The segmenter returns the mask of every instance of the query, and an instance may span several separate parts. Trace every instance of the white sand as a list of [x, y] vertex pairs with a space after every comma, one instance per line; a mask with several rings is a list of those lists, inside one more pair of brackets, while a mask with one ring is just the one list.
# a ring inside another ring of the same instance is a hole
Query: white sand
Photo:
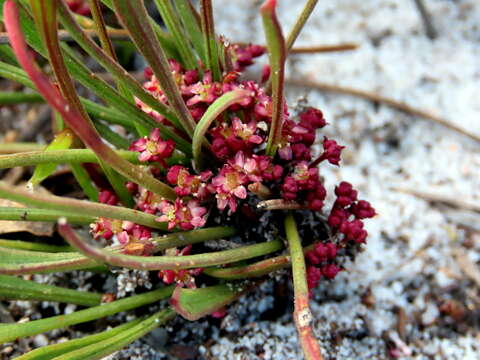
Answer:
[[[440, 303], [451, 298], [448, 291], [440, 292], [450, 286], [459, 285], [459, 291], [467, 295], [466, 302], [477, 308], [468, 294], [478, 292], [478, 288], [466, 278], [452, 254], [452, 248], [459, 248], [464, 233], [444, 215], [439, 207], [414, 196], [393, 190], [397, 186], [431, 192], [438, 192], [461, 199], [480, 202], [480, 144], [430, 121], [409, 116], [382, 105], [378, 108], [366, 101], [346, 96], [290, 88], [291, 99], [307, 93], [311, 104], [323, 110], [330, 124], [326, 132], [347, 146], [342, 167], [322, 172], [330, 186], [341, 179], [352, 182], [360, 191], [361, 197], [370, 200], [380, 215], [366, 224], [370, 234], [367, 249], [334, 283], [326, 285], [327, 295], [320, 290], [312, 307], [316, 319], [315, 328], [327, 356], [338, 360], [383, 358], [387, 355], [385, 338], [398, 339], [396, 307], [404, 308], [407, 318], [405, 346], [396, 341], [406, 359], [479, 359], [478, 334], [471, 328], [464, 335], [446, 328], [438, 309]], [[427, 38], [413, 0], [340, 0], [320, 2], [296, 45], [314, 45], [353, 42], [360, 44], [360, 49], [345, 53], [291, 56], [287, 75], [378, 92], [439, 115], [480, 135], [480, 26], [480, 2], [473, 0], [426, 0], [439, 36], [433, 41]], [[240, 330], [236, 341], [230, 337], [218, 337], [211, 350], [216, 359], [301, 359], [293, 323], [287, 319], [275, 323], [264, 321]], [[232, 40], [265, 43], [257, 11], [258, 2], [242, 0], [215, 1], [216, 28]], [[286, 34], [301, 10], [303, 1], [280, 1], [279, 15]], [[369, 287], [377, 303], [370, 309], [362, 304], [361, 298]], [[343, 333], [369, 327], [370, 335], [360, 340]], [[479, 261], [479, 236], [467, 254], [472, 262]], [[415, 258], [414, 253], [429, 241], [431, 246]], [[333, 300], [331, 294], [342, 294], [345, 300]], [[257, 355], [258, 345], [265, 350], [262, 356]], [[432, 299], [431, 292], [440, 295]], [[337, 336], [337, 346], [331, 345]]]

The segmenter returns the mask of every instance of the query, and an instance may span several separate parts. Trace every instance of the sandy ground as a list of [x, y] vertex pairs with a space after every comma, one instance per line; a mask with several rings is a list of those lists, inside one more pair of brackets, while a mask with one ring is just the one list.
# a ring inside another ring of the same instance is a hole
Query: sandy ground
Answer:
[[[323, 285], [312, 304], [315, 319], [315, 332], [322, 343], [326, 359], [380, 359], [392, 356], [408, 359], [480, 359], [479, 332], [479, 283], [480, 214], [466, 210], [478, 209], [480, 201], [480, 166], [479, 143], [431, 121], [410, 116], [383, 105], [352, 97], [309, 89], [289, 87], [291, 101], [306, 94], [310, 103], [323, 111], [331, 125], [324, 131], [347, 146], [342, 166], [323, 173], [328, 185], [343, 179], [356, 184], [362, 197], [371, 201], [380, 215], [368, 222], [369, 240], [365, 250], [333, 283]], [[302, 78], [371, 91], [438, 115], [474, 134], [480, 135], [480, 99], [477, 94], [480, 84], [480, 3], [473, 0], [426, 0], [437, 36], [434, 40], [428, 38], [414, 0], [342, 0], [338, 1], [320, 1], [296, 45], [317, 45], [353, 42], [360, 46], [357, 50], [344, 53], [290, 56], [287, 76], [297, 79]], [[274, 322], [259, 321], [232, 330], [228, 336], [217, 337], [208, 354], [216, 359], [301, 359], [294, 327], [288, 315]], [[230, 0], [216, 2], [217, 29], [233, 40], [265, 43], [257, 11], [259, 2]], [[280, 1], [279, 17], [287, 34], [300, 10], [303, 2]], [[454, 206], [427, 201], [434, 196], [462, 202]]]

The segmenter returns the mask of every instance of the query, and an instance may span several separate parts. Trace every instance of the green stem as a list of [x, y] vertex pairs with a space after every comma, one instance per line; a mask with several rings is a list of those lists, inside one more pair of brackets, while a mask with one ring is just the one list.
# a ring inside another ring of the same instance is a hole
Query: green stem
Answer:
[[116, 61], [117, 61], [116, 55], [111, 41], [109, 36], [107, 32], [106, 26], [102, 12], [100, 2], [99, 0], [88, 0], [89, 5], [98, 35], [100, 42], [102, 47], [109, 56]]
[[199, 56], [201, 60], [205, 65], [206, 62], [205, 53], [203, 43], [203, 38], [198, 19], [189, 1], [190, 0], [175, 0], [175, 5], [182, 21], [183, 26], [189, 35], [194, 48]]
[[3, 207], [0, 207], [0, 221], [31, 221], [56, 222], [62, 216], [67, 218], [72, 224], [84, 225], [92, 223], [96, 219], [95, 217], [82, 214], [74, 214], [70, 212], [54, 210], [31, 208]]
[[104, 217], [113, 219], [126, 220], [158, 229], [166, 229], [165, 224], [158, 222], [155, 216], [139, 211], [118, 206], [114, 206], [69, 198], [50, 195], [41, 194], [7, 186], [4, 182], [0, 182], [0, 197], [43, 209], [48, 209], [67, 212], [67, 218], [69, 213], [77, 213], [94, 217]]
[[92, 181], [88, 173], [85, 168], [81, 164], [75, 163], [71, 163], [70, 166], [73, 174], [85, 195], [87, 196], [89, 200], [94, 202], [98, 202], [99, 195], [99, 191]]
[[43, 98], [38, 94], [34, 93], [14, 92], [5, 92], [1, 91], [0, 94], [0, 105], [12, 105], [26, 103], [40, 103], [44, 102]]
[[[154, 30], [156, 36], [162, 47], [165, 51], [168, 58], [178, 59], [179, 55], [175, 45], [172, 35], [166, 31], [150, 16], [147, 17], [149, 21]], [[114, 12], [115, 10], [113, 6], [112, 0], [101, 0], [103, 4], [107, 6], [110, 10]]]
[[77, 43], [91, 56], [95, 59], [106, 69], [122, 82], [129, 91], [153, 109], [161, 114], [174, 124], [179, 125], [178, 120], [170, 109], [144, 90], [137, 80], [110, 56], [106, 53], [92, 40], [88, 36], [77, 23], [68, 9], [66, 4], [61, 4], [59, 10], [60, 19], [65, 28], [70, 32]]
[[272, 96], [273, 104], [272, 119], [267, 145], [266, 154], [270, 156], [274, 156], [280, 143], [284, 112], [284, 70], [286, 55], [285, 43], [280, 25], [276, 16], [275, 10], [276, 0], [266, 0], [260, 9], [265, 33], [269, 57], [269, 61], [271, 69]]
[[142, 321], [142, 317], [128, 322], [109, 330], [101, 332], [97, 334], [91, 335], [76, 339], [60, 343], [53, 344], [41, 347], [31, 351], [21, 356], [16, 358], [16, 360], [50, 360], [55, 358], [60, 355], [65, 354], [92, 344], [94, 344], [113, 337], [118, 334], [122, 333], [138, 324]]
[[[213, 277], [227, 280], [231, 280], [252, 278], [261, 277], [281, 269], [289, 267], [291, 264], [290, 256], [286, 255], [279, 256], [267, 259], [254, 263], [242, 266], [236, 266], [224, 268], [216, 267], [218, 268], [208, 268], [204, 269], [204, 273]], [[314, 248], [314, 244], [312, 244], [303, 249], [304, 254]]]
[[56, 253], [57, 252], [64, 252], [75, 251], [71, 246], [67, 245], [51, 245], [42, 243], [38, 243], [16, 240], [0, 239], [0, 247], [33, 251], [50, 252]]
[[23, 323], [9, 324], [0, 324], [0, 343], [12, 341], [16, 339], [38, 334], [51, 330], [65, 327], [97, 319], [117, 313], [134, 309], [138, 307], [156, 302], [171, 295], [174, 287], [166, 287], [138, 295], [130, 296], [130, 297], [82, 310], [74, 312], [70, 314], [56, 316], [44, 319], [36, 320]]
[[155, 252], [169, 248], [184, 246], [205, 241], [231, 237], [237, 233], [236, 228], [226, 227], [222, 227], [213, 227], [181, 232], [174, 233], [152, 238], [151, 240], [155, 245]]
[[192, 140], [192, 150], [195, 163], [197, 170], [201, 169], [201, 162], [202, 158], [201, 149], [202, 145], [205, 141], [205, 135], [213, 121], [224, 111], [230, 106], [251, 95], [249, 91], [241, 89], [236, 89], [238, 90], [231, 91], [224, 94], [214, 101], [208, 108], [200, 120], [195, 128]]
[[172, 73], [165, 53], [156, 38], [150, 22], [148, 20], [148, 15], [142, 0], [132, 0], [128, 1], [118, 0], [113, 0], [112, 2], [116, 11], [115, 12], [125, 27], [129, 32], [136, 46], [149, 63], [160, 85], [179, 121], [183, 128], [191, 138], [193, 134], [194, 128], [196, 124], [191, 115], [183, 99]]
[[25, 280], [18, 277], [6, 275], [0, 275], [0, 298], [14, 300], [48, 301], [52, 301], [87, 306], [95, 306], [100, 304], [102, 299], [102, 294], [68, 289], [46, 284], [40, 284], [33, 281]]
[[188, 41], [178, 15], [175, 11], [170, 1], [171, 0], [155, 0], [155, 3], [160, 14], [167, 28], [174, 38], [175, 42], [184, 66], [189, 70], [198, 68], [197, 62], [193, 51]]
[[30, 143], [24, 142], [26, 143], [0, 143], [0, 154], [13, 154], [21, 152], [25, 152], [40, 151], [44, 149], [45, 145], [40, 144], [36, 143]]
[[[114, 50], [111, 40], [109, 36], [103, 15], [100, 0], [88, 0], [92, 15], [95, 25], [100, 41], [102, 49], [106, 52], [111, 59], [118, 63], [118, 59]], [[120, 94], [127, 99], [131, 100], [132, 97], [130, 92], [125, 85], [121, 77], [116, 77], [116, 82], [117, 88]]]
[[0, 246], [0, 255], [3, 260], [0, 264], [0, 274], [16, 275], [59, 272], [77, 270], [88, 270], [93, 271], [97, 269], [101, 271], [107, 271], [106, 267], [76, 252], [67, 252], [63, 253], [59, 252], [54, 253], [39, 251], [30, 251]]
[[212, 5], [212, 0], [201, 0], [201, 12], [200, 10], [201, 18], [201, 26], [203, 34], [204, 40], [205, 55], [206, 63], [206, 68], [212, 71], [213, 79], [220, 82], [221, 78], [220, 66], [218, 53], [217, 40], [215, 32]]
[[229, 250], [200, 254], [184, 256], [135, 256], [119, 254], [89, 245], [76, 234], [71, 227], [64, 222], [59, 222], [58, 228], [60, 233], [71, 245], [90, 258], [113, 265], [134, 269], [149, 270], [174, 269], [184, 269], [211, 266], [235, 262], [260, 256], [280, 250], [282, 247], [282, 242], [278, 240], [245, 246]]
[[304, 8], [295, 23], [287, 38], [286, 43], [286, 48], [288, 53], [292, 48], [294, 43], [301, 31], [315, 7], [318, 1], [319, 0], [307, 0]]
[[294, 308], [295, 306], [294, 315], [295, 322], [306, 360], [318, 360], [322, 359], [320, 347], [316, 340], [311, 326], [312, 318], [312, 314], [309, 305], [309, 291], [306, 276], [306, 268], [304, 256], [300, 238], [298, 232], [296, 223], [292, 213], [289, 213], [285, 220], [285, 230], [291, 259], [294, 290]]
[[161, 325], [172, 319], [176, 316], [175, 312], [170, 309], [165, 309], [154, 314], [133, 327], [107, 339], [71, 352], [69, 352], [55, 358], [57, 360], [82, 360], [87, 359], [92, 360], [103, 359], [107, 355], [111, 354], [121, 349]]
[[[27, 151], [19, 153], [4, 155], [0, 155], [0, 168], [10, 168], [20, 166], [32, 166], [40, 164], [45, 164], [53, 162], [60, 163], [98, 163], [98, 158], [92, 150], [88, 149], [69, 149], [65, 150], [37, 151]], [[120, 156], [128, 161], [136, 164], [140, 164], [137, 152], [119, 150], [115, 152]]]

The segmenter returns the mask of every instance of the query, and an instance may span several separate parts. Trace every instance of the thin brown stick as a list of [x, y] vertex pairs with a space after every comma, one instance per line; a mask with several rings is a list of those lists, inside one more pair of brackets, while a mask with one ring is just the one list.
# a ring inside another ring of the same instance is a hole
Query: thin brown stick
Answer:
[[433, 192], [429, 192], [411, 188], [399, 187], [392, 188], [397, 191], [410, 194], [423, 199], [430, 202], [443, 203], [460, 209], [464, 209], [477, 212], [480, 212], [480, 202], [474, 200], [463, 198], [463, 200], [461, 196], [455, 195], [455, 196], [443, 193]]
[[290, 201], [282, 199], [272, 199], [268, 200], [260, 201], [257, 205], [257, 209], [260, 210], [292, 210], [301, 209], [305, 208], [305, 207], [298, 203], [294, 201]]
[[416, 0], [414, 1], [419, 12], [427, 35], [430, 39], [435, 39], [437, 36], [437, 32], [433, 24], [431, 15], [430, 14], [423, 0]]
[[429, 120], [439, 124], [445, 127], [468, 137], [480, 143], [480, 135], [472, 133], [463, 128], [460, 127], [441, 117], [420, 109], [415, 108], [402, 102], [371, 92], [363, 90], [331, 84], [305, 79], [287, 79], [286, 83], [295, 86], [313, 88], [322, 91], [333, 92], [358, 97], [374, 102], [384, 104], [403, 112]]
[[334, 52], [349, 51], [357, 49], [359, 47], [358, 44], [352, 43], [340, 43], [342, 44], [329, 45], [307, 46], [301, 46], [295, 47], [290, 50], [290, 54], [306, 54], [319, 53]]
[[[125, 41], [129, 41], [130, 39], [127, 31], [122, 29], [108, 29], [107, 32], [111, 40]], [[58, 35], [60, 41], [73, 41], [73, 39], [67, 31], [63, 30], [59, 30]], [[6, 32], [0, 32], [0, 44], [9, 44], [10, 40]], [[90, 36], [96, 38], [99, 36], [96, 30], [90, 29], [83, 30]]]

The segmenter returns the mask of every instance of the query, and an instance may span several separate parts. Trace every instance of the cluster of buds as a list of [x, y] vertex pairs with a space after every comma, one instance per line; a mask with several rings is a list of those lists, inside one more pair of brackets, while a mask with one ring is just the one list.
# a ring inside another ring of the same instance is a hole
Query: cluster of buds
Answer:
[[326, 243], [319, 243], [315, 244], [314, 249], [310, 251], [306, 254], [306, 259], [308, 263], [307, 274], [307, 282], [310, 289], [311, 289], [317, 286], [322, 277], [328, 279], [334, 279], [341, 270], [341, 268], [334, 263], [337, 256], [337, 246], [331, 242]]
[[247, 67], [254, 63], [254, 59], [264, 54], [266, 50], [263, 46], [252, 44], [242, 45], [238, 44], [234, 44], [228, 47], [232, 63], [233, 63], [233, 70], [238, 72], [242, 71]]
[[[175, 142], [163, 139], [158, 128], [153, 130], [150, 135], [134, 141], [129, 149], [139, 153], [139, 160], [151, 169], [152, 174], [173, 187], [177, 198], [173, 201], [165, 199], [133, 183], [126, 183], [135, 200], [136, 209], [156, 216], [157, 221], [165, 223], [169, 230], [191, 230], [205, 226], [211, 213], [240, 217], [260, 211], [252, 205], [261, 201], [276, 198], [314, 212], [322, 212], [327, 192], [317, 167], [323, 162], [339, 166], [343, 147], [333, 140], [323, 137], [323, 149], [314, 161], [312, 147], [315, 142], [318, 130], [327, 125], [322, 112], [312, 106], [292, 117], [285, 104], [278, 150], [274, 156], [267, 155], [265, 151], [272, 121], [273, 100], [257, 82], [240, 80], [239, 73], [265, 51], [263, 47], [251, 45], [230, 45], [230, 62], [233, 71], [223, 73], [221, 80], [215, 81], [210, 71], [185, 70], [176, 60], [170, 60], [170, 69], [182, 96], [194, 120], [198, 121], [213, 102], [224, 94], [241, 88], [246, 95], [214, 120], [206, 134], [212, 154], [209, 169], [202, 171], [187, 165], [173, 165], [168, 168], [166, 160], [175, 152]], [[336, 200], [328, 216], [328, 224], [335, 239], [325, 243], [317, 243], [314, 249], [307, 254], [308, 268], [308, 284], [312, 288], [318, 284], [321, 278], [333, 279], [341, 269], [337, 254], [338, 249], [365, 242], [367, 234], [363, 227], [363, 219], [374, 216], [375, 212], [368, 202], [357, 199], [357, 193], [348, 183], [342, 182], [335, 188]], [[92, 228], [95, 237], [111, 238], [115, 236], [121, 244], [147, 244], [152, 233], [143, 232], [145, 227], [136, 228], [122, 222], [115, 224], [101, 218]], [[164, 282], [191, 287], [195, 286], [194, 276], [202, 271], [196, 270], [161, 270], [160, 275]], [[147, 81], [143, 87], [162, 103], [168, 105], [166, 96], [151, 70], [147, 69], [145, 74]], [[165, 126], [174, 126], [161, 115], [137, 99], [137, 106]], [[112, 193], [101, 193], [101, 201], [113, 205], [119, 201]], [[170, 255], [179, 256], [190, 254], [191, 246], [181, 250], [173, 249], [166, 250]], [[166, 170], [160, 171], [159, 167], [151, 163], [160, 163]], [[181, 135], [178, 129], [171, 129]]]
[[[151, 242], [152, 234], [151, 229], [145, 226], [128, 221], [116, 220], [100, 217], [95, 222], [90, 225], [90, 230], [94, 239], [102, 238], [106, 240], [116, 240], [122, 247], [124, 254], [146, 256], [151, 255], [155, 245]], [[99, 202], [109, 205], [118, 205], [118, 198], [112, 191], [104, 190], [99, 193]]]
[[[164, 283], [169, 285], [174, 283], [178, 286], [186, 287], [191, 288], [196, 288], [195, 280], [195, 276], [199, 275], [203, 270], [203, 268], [196, 268], [194, 269], [168, 270], [160, 270], [158, 274], [159, 278], [161, 278]], [[180, 250], [176, 248], [168, 249], [167, 248], [166, 255], [171, 256], [180, 256], [189, 255], [192, 247], [193, 246], [189, 245]]]
[[356, 243], [364, 243], [368, 234], [364, 227], [363, 219], [370, 218], [376, 214], [374, 209], [368, 201], [362, 200], [357, 201], [357, 191], [353, 189], [352, 185], [347, 182], [341, 182], [335, 189], [335, 193], [337, 197], [329, 217], [328, 219], [328, 223], [334, 231], [343, 234], [344, 241], [352, 241]]

